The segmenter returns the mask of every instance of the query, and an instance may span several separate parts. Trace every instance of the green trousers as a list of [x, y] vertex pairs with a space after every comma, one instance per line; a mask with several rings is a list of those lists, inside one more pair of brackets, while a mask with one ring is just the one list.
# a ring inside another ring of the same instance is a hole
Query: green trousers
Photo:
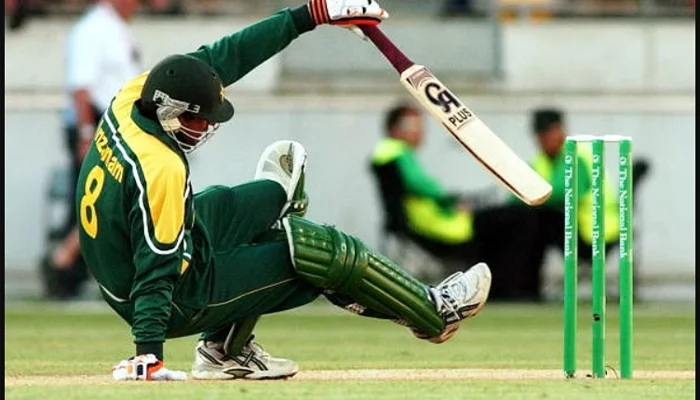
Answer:
[[[291, 260], [288, 244], [284, 236], [275, 235], [273, 239], [259, 239], [271, 233], [270, 228], [277, 219], [286, 200], [286, 194], [279, 184], [264, 179], [232, 187], [224, 186], [213, 186], [195, 195], [196, 218], [205, 229], [211, 254], [205, 266], [197, 266], [199, 273], [183, 275], [173, 302], [185, 304], [200, 303], [206, 305], [192, 310], [174, 310], [167, 333], [168, 338], [202, 334], [202, 339], [223, 342], [233, 323], [241, 320], [300, 307], [316, 299], [321, 293], [321, 289], [314, 287], [298, 278]], [[197, 299], [187, 299], [187, 293], [196, 293]], [[196, 253], [192, 259], [197, 263]]]

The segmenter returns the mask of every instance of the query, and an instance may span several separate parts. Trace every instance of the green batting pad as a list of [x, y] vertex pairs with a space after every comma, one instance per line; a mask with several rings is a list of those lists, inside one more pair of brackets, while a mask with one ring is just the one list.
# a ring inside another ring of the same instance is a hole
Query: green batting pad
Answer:
[[413, 328], [429, 336], [438, 336], [444, 327], [443, 318], [438, 314], [429, 294], [428, 286], [420, 282], [388, 258], [367, 248], [360, 240], [330, 226], [320, 225], [299, 217], [291, 216], [283, 220], [294, 264], [298, 274], [313, 285], [350, 297], [363, 306], [392, 318], [403, 320]]

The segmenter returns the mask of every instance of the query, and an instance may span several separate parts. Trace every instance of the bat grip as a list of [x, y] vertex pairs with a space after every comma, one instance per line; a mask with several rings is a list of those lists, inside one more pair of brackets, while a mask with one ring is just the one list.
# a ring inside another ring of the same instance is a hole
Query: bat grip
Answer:
[[374, 44], [400, 74], [410, 67], [414, 64], [405, 54], [394, 45], [391, 41], [377, 26], [369, 25], [358, 26], [362, 31]]

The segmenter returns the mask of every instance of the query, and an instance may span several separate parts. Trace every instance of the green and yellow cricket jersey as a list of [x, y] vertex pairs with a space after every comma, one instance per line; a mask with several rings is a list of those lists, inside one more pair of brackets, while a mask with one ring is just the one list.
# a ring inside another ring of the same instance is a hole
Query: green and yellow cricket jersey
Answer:
[[[583, 242], [590, 244], [593, 239], [593, 178], [592, 149], [590, 143], [584, 143], [579, 146], [577, 179], [579, 235]], [[542, 206], [563, 211], [566, 194], [565, 181], [566, 166], [563, 146], [554, 158], [548, 157], [545, 153], [540, 153], [535, 156], [531, 163], [535, 171], [552, 185], [552, 195]], [[614, 187], [610, 181], [608, 172], [603, 170], [603, 189], [604, 195], [603, 214], [605, 221], [604, 235], [606, 243], [613, 243], [619, 235], [619, 213], [617, 196]]]
[[449, 244], [456, 244], [471, 240], [473, 236], [473, 221], [471, 213], [457, 210], [455, 199], [451, 197], [438, 181], [424, 171], [417, 158], [413, 149], [404, 141], [392, 138], [384, 138], [376, 146], [372, 154], [372, 163], [377, 166], [394, 163], [401, 177], [405, 192], [403, 202], [408, 226], [416, 233], [433, 240]]
[[[541, 152], [536, 155], [530, 163], [535, 170], [544, 178], [549, 182], [552, 187], [552, 193], [543, 205], [549, 207], [555, 208], [563, 211], [566, 194], [565, 189], [564, 178], [567, 166], [564, 161], [563, 146], [561, 150], [555, 157], [551, 158]], [[579, 169], [577, 182], [579, 195], [582, 196], [590, 190], [591, 186], [591, 169], [589, 163], [585, 162], [583, 154], [580, 154], [578, 165]]]
[[[592, 183], [592, 156], [590, 143], [580, 145], [578, 157], [577, 190], [579, 200], [578, 209], [579, 234], [584, 243], [590, 244], [593, 238]], [[540, 206], [551, 208], [563, 212], [566, 194], [565, 177], [567, 166], [563, 146], [554, 157], [549, 157], [540, 151], [529, 163], [536, 172], [549, 182], [552, 187], [552, 195]], [[615, 190], [608, 177], [608, 171], [603, 171], [603, 178], [605, 200], [604, 207], [605, 229], [604, 235], [607, 243], [615, 242], [619, 234], [619, 217], [618, 202]], [[518, 204], [524, 203], [512, 194], [509, 198], [511, 203]]]
[[[136, 105], [147, 77], [147, 71], [129, 82], [118, 92], [101, 120], [92, 144], [83, 163], [77, 184], [76, 205], [78, 212], [81, 252], [105, 299], [131, 326], [138, 353], [151, 352], [162, 358], [162, 345], [167, 335], [167, 326], [172, 312], [182, 312], [173, 301], [174, 296], [190, 310], [205, 305], [207, 301], [197, 293], [178, 293], [178, 281], [183, 273], [196, 274], [205, 289], [210, 279], [206, 267], [209, 260], [209, 245], [205, 229], [196, 223], [192, 189], [187, 159], [174, 140], [163, 131], [158, 122], [143, 116]], [[314, 28], [305, 6], [294, 10], [285, 9], [240, 31], [189, 54], [207, 63], [217, 71], [224, 86], [230, 85], [285, 47], [301, 33]]]

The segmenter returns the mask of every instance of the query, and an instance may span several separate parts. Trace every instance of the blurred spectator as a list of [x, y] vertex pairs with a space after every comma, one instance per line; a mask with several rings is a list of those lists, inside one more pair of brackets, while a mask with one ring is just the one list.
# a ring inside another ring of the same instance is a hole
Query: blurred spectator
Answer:
[[[547, 241], [551, 244], [563, 247], [564, 205], [564, 174], [565, 168], [563, 150], [566, 137], [563, 112], [557, 109], [543, 108], [533, 112], [532, 130], [539, 148], [539, 153], [532, 159], [531, 164], [535, 170], [552, 184], [553, 192], [550, 198], [545, 202], [540, 211], [540, 220], [542, 231], [548, 234]], [[582, 247], [580, 251], [582, 255], [590, 254], [590, 249], [592, 238], [592, 203], [591, 199], [592, 181], [592, 156], [590, 143], [579, 143], [578, 173], [579, 209], [579, 235]], [[610, 172], [604, 171], [603, 181], [605, 193], [604, 215], [605, 221], [605, 238], [608, 246], [615, 244], [619, 233], [619, 222], [617, 190], [608, 177]]]
[[36, 6], [36, 1], [24, 0], [5, 0], [5, 9], [6, 21], [8, 28], [12, 31], [17, 30], [24, 26], [30, 14], [40, 12], [40, 10]]
[[[549, 18], [553, 16], [564, 17], [624, 17], [673, 16], [690, 16], [694, 14], [695, 0], [516, 0], [502, 0], [498, 2], [499, 14], [503, 20], [516, 19], [525, 15], [535, 19]], [[267, 0], [252, 1], [236, 0], [143, 0], [143, 8], [140, 12], [153, 16], [158, 15], [170, 16], [175, 15], [193, 14], [213, 16], [224, 15], [256, 15], [269, 9], [274, 2]], [[27, 19], [34, 16], [58, 14], [73, 14], [82, 11], [96, 0], [5, 0], [6, 22], [12, 31], [24, 25]], [[492, 9], [491, 2], [474, 0], [442, 0], [440, 4], [440, 16], [445, 17], [483, 17]], [[412, 9], [411, 2], [399, 2], [401, 7]]]
[[[563, 251], [564, 241], [564, 202], [565, 198], [564, 183], [565, 168], [563, 151], [566, 138], [563, 111], [551, 108], [544, 108], [533, 111], [532, 119], [532, 130], [540, 151], [530, 162], [531, 166], [553, 186], [552, 196], [542, 205], [537, 207], [522, 207], [537, 217], [539, 235], [536, 250], [539, 266], [535, 275], [540, 277], [546, 249], [553, 246]], [[579, 210], [577, 218], [579, 223], [578, 242], [579, 259], [590, 262], [592, 253], [591, 245], [593, 233], [592, 214], [592, 156], [590, 143], [579, 143], [578, 178]], [[619, 216], [617, 191], [609, 179], [605, 170], [603, 176], [605, 201], [604, 208], [604, 233], [607, 251], [617, 244], [619, 233]], [[524, 281], [524, 284], [540, 290], [541, 280]], [[518, 199], [512, 197], [514, 204], [522, 204]]]
[[152, 15], [181, 15], [185, 13], [184, 6], [182, 0], [146, 0], [147, 6], [147, 12]]
[[5, 5], [4, 12], [5, 10], [6, 21], [7, 25], [10, 30], [14, 30], [18, 29], [22, 26], [26, 11], [25, 10], [25, 5], [23, 0], [5, 0], [4, 7]]
[[56, 291], [48, 295], [57, 298], [73, 298], [79, 295], [82, 287], [88, 277], [86, 269], [80, 253], [76, 225], [77, 221], [74, 192], [82, 160], [91, 143], [98, 122], [102, 114], [108, 107], [113, 96], [125, 82], [142, 72], [138, 47], [128, 22], [139, 6], [139, 0], [100, 0], [88, 9], [73, 28], [69, 36], [67, 46], [67, 88], [69, 92], [69, 104], [65, 114], [64, 127], [65, 139], [71, 162], [71, 189], [69, 194], [70, 210], [63, 241], [54, 251], [51, 258], [57, 284], [52, 286]]
[[[64, 15], [72, 15], [78, 13], [84, 13], [86, 9], [100, 0], [5, 0], [5, 8], [6, 22], [9, 29], [14, 31], [24, 26], [30, 17], [61, 14]], [[183, 2], [187, 0], [143, 0], [142, 4], [144, 8], [143, 12], [153, 15], [182, 15], [185, 11]]]
[[441, 16], [446, 17], [478, 16], [482, 16], [485, 14], [477, 11], [474, 4], [476, 2], [473, 0], [444, 0], [443, 5], [441, 11]]
[[372, 153], [371, 164], [381, 196], [385, 219], [385, 233], [398, 233], [438, 257], [452, 256], [463, 260], [468, 266], [479, 260], [488, 263], [493, 271], [493, 281], [490, 298], [494, 300], [525, 301], [539, 301], [539, 293], [534, 291], [524, 291], [520, 282], [536, 268], [538, 260], [532, 252], [537, 236], [534, 216], [517, 206], [498, 206], [475, 208], [459, 195], [447, 192], [437, 180], [424, 171], [415, 153], [420, 146], [424, 135], [423, 126], [423, 116], [420, 110], [408, 105], [399, 105], [387, 111], [385, 119], [386, 137], [380, 140]]
[[187, 9], [189, 13], [208, 16], [213, 16], [220, 15], [223, 13], [237, 13], [231, 11], [231, 7], [235, 10], [244, 2], [234, 2], [223, 0], [198, 0], [194, 1], [189, 1], [187, 5]]
[[[525, 212], [535, 216], [537, 228], [535, 232], [537, 239], [532, 246], [533, 266], [533, 273], [521, 276], [522, 291], [542, 293], [542, 272], [546, 251], [553, 247], [564, 253], [564, 176], [565, 170], [563, 150], [567, 134], [565, 128], [563, 111], [553, 108], [542, 108], [534, 111], [532, 115], [532, 130], [539, 149], [538, 154], [530, 161], [530, 165], [552, 185], [553, 190], [551, 196], [543, 205], [535, 207], [527, 206], [513, 195], [508, 202], [521, 208]], [[592, 149], [590, 143], [579, 143], [578, 154], [578, 194], [579, 198], [578, 211], [578, 258], [590, 266], [592, 259], [593, 216], [592, 211]], [[603, 171], [604, 199], [603, 209], [605, 246], [606, 252], [615, 249], [619, 240], [619, 214], [617, 189], [611, 181], [609, 171]], [[636, 191], [651, 169], [648, 160], [636, 155], [632, 167], [632, 176], [633, 198], [636, 204]]]

